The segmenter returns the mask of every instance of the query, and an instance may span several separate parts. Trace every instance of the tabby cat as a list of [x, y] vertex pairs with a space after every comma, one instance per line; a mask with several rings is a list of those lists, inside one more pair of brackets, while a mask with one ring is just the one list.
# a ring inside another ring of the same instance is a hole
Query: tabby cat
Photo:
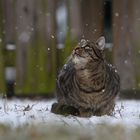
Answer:
[[51, 110], [53, 113], [67, 115], [71, 114], [83, 117], [89, 117], [93, 115], [99, 116], [104, 115], [111, 115], [114, 109], [115, 104], [115, 100], [119, 92], [120, 88], [120, 79], [118, 74], [115, 68], [108, 64], [104, 58], [105, 38], [102, 36], [94, 43], [87, 40], [82, 39], [80, 43], [75, 47], [67, 62], [63, 67], [58, 76], [57, 83], [57, 88], [56, 92], [58, 101], [58, 103], [54, 103]]

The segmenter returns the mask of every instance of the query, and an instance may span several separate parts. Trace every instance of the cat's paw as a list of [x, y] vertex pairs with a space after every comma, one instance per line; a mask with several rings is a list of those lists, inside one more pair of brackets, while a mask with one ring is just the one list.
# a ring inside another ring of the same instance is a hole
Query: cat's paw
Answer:
[[82, 117], [89, 117], [93, 116], [93, 111], [91, 109], [87, 109], [81, 108], [79, 110], [79, 116]]
[[52, 105], [51, 112], [52, 112], [56, 114], [60, 114], [66, 116], [70, 115], [79, 116], [79, 110], [77, 109], [72, 106], [65, 105], [57, 103], [55, 103]]
[[59, 114], [60, 106], [58, 103], [53, 103], [51, 108], [51, 112], [58, 114]]

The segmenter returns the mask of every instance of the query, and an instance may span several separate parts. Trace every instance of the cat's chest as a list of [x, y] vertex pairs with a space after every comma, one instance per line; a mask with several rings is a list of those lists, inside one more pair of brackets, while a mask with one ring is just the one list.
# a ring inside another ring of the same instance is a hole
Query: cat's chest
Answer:
[[90, 85], [91, 83], [91, 76], [92, 76], [90, 72], [87, 70], [83, 70], [81, 71], [77, 71], [77, 74], [78, 82], [85, 85]]
[[79, 84], [83, 87], [90, 88], [88, 87], [92, 88], [90, 87], [94, 88], [93, 87], [96, 89], [97, 87], [97, 89], [103, 86], [104, 86], [105, 78], [104, 79], [105, 75], [104, 77], [104, 72], [99, 72], [91, 73], [91, 71], [87, 70], [82, 70], [84, 71], [79, 72], [81, 71], [77, 72], [77, 76]]

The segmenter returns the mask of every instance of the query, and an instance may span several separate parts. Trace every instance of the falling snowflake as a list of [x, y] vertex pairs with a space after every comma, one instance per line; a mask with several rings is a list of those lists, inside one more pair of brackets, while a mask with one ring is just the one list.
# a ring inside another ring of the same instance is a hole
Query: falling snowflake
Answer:
[[23, 18], [20, 14], [19, 18], [22, 19]]
[[54, 36], [52, 34], [51, 37], [52, 38], [54, 39]]
[[105, 92], [105, 89], [103, 89], [102, 92]]
[[126, 60], [123, 62], [126, 64], [129, 62]]
[[123, 28], [125, 27], [121, 26], [121, 30], [125, 29]]
[[49, 13], [44, 14], [47, 16], [51, 16], [51, 14]]
[[113, 24], [114, 28], [116, 25], [114, 22]]
[[115, 72], [117, 73], [118, 72], [115, 68]]
[[119, 13], [115, 13], [115, 16], [118, 17], [119, 15]]
[[98, 29], [94, 29], [94, 32], [98, 31], [96, 30]]
[[132, 90], [136, 90], [135, 86], [134, 88], [133, 86]]
[[18, 30], [18, 26], [17, 27], [16, 25], [15, 30]]
[[31, 31], [34, 31], [34, 28], [32, 26]]

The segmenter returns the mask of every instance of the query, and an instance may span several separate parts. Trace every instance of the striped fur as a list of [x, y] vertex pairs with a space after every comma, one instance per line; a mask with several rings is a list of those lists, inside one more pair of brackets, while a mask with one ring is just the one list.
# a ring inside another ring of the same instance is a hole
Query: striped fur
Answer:
[[120, 80], [115, 68], [110, 65], [105, 61], [103, 51], [105, 45], [105, 41], [104, 37], [102, 37], [98, 39], [96, 43], [94, 43], [84, 40], [81, 41], [78, 45], [73, 51], [67, 62], [63, 67], [58, 76], [57, 83], [57, 92], [56, 90], [58, 102], [57, 105], [55, 102], [55, 106], [56, 107], [52, 106], [52, 112], [60, 114], [63, 114], [64, 106], [65, 106], [66, 115], [69, 108], [70, 107], [71, 107], [75, 108], [75, 112], [70, 112], [67, 114], [77, 115], [83, 117], [88, 117], [94, 115], [100, 116], [106, 114], [110, 115], [113, 111], [115, 104], [115, 100], [119, 92], [120, 88]]

